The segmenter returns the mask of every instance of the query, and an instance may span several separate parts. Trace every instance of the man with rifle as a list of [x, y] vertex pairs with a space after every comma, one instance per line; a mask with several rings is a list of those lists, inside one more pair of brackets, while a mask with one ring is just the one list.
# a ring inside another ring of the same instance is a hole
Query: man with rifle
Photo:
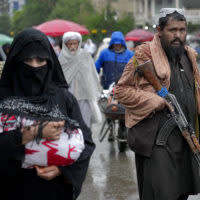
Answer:
[[184, 15], [184, 10], [175, 8], [163, 8], [160, 12], [159, 23], [157, 27], [158, 32], [152, 41], [144, 43], [136, 48], [135, 55], [125, 68], [121, 78], [115, 88], [115, 98], [125, 106], [126, 110], [126, 125], [129, 129], [128, 134], [128, 142], [129, 146], [135, 153], [136, 168], [140, 200], [187, 200], [188, 196], [200, 193], [200, 157], [199, 134], [200, 94], [200, 74], [197, 67], [196, 58], [197, 54], [195, 50], [186, 45], [187, 25], [186, 19]]

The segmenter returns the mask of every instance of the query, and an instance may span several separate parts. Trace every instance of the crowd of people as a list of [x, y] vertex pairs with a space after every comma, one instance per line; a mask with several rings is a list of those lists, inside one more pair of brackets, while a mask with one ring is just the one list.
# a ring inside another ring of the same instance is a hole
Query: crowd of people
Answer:
[[[0, 80], [0, 170], [1, 194], [8, 200], [15, 198], [25, 200], [45, 199], [52, 200], [74, 200], [78, 198], [87, 173], [90, 159], [95, 149], [95, 145], [92, 138], [92, 124], [101, 123], [102, 117], [98, 103], [102, 90], [107, 90], [111, 84], [115, 83], [114, 96], [125, 108], [125, 119], [118, 122], [121, 129], [128, 127], [128, 136], [127, 141], [131, 150], [135, 152], [135, 160], [140, 200], [186, 200], [190, 194], [196, 194], [200, 192], [199, 163], [196, 163], [192, 152], [171, 112], [167, 97], [170, 93], [174, 94], [189, 125], [185, 129], [191, 131], [199, 139], [200, 89], [200, 75], [196, 61], [197, 52], [186, 44], [187, 28], [187, 21], [183, 10], [175, 8], [161, 8], [157, 32], [152, 41], [143, 43], [137, 46], [134, 52], [128, 49], [122, 31], [114, 31], [110, 38], [106, 38], [99, 52], [90, 38], [83, 44], [81, 35], [77, 32], [66, 32], [60, 42], [58, 52], [53, 48], [46, 35], [33, 28], [27, 28], [16, 36], [11, 46], [4, 45], [3, 50], [6, 56]], [[154, 69], [155, 73], [151, 79], [157, 80], [162, 88], [157, 89], [140, 68], [142, 66]], [[113, 141], [113, 136], [110, 132], [108, 139]], [[11, 192], [7, 193], [8, 187]], [[197, 153], [200, 154], [200, 148]]]

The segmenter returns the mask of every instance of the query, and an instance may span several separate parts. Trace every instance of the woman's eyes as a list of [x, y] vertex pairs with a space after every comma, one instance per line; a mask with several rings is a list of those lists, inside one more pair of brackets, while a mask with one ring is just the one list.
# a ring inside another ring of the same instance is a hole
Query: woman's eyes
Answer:
[[40, 62], [38, 63], [46, 61], [46, 59], [40, 58], [28, 58], [24, 60], [26, 61], [24, 62], [32, 62], [34, 59], [36, 62]]
[[47, 60], [41, 58], [37, 58], [35, 59], [39, 62], [43, 62]]

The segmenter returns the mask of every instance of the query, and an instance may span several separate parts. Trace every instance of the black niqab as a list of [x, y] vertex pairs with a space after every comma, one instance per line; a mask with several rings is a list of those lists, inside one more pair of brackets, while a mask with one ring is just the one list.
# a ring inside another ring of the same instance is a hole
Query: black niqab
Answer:
[[21, 62], [20, 62], [18, 67], [17, 68], [15, 75], [13, 79], [13, 82], [15, 86], [14, 89], [14, 93], [16, 94], [20, 94], [20, 96], [38, 96], [42, 95], [43, 91], [45, 91], [47, 86], [45, 83], [48, 82], [48, 65], [44, 65], [36, 68], [29, 65], [25, 63]]
[[[32, 28], [28, 28], [21, 32], [14, 40], [11, 46], [11, 48], [4, 67], [0, 81], [0, 98], [1, 102], [0, 107], [0, 112], [5, 113], [25, 116], [36, 120], [40, 119], [47, 120], [64, 120], [68, 121], [69, 126], [74, 127], [74, 122], [68, 118], [67, 113], [61, 109], [63, 103], [59, 101], [58, 93], [60, 88], [68, 88], [62, 69], [55, 53], [47, 37], [41, 32]], [[23, 62], [26, 58], [39, 57], [47, 59], [47, 65], [36, 68], [29, 66]]]
[[[0, 98], [4, 98], [10, 96], [21, 96], [22, 94], [15, 90], [16, 87], [21, 88], [16, 85], [15, 78], [17, 79], [16, 75], [16, 71], [18, 71], [20, 60], [24, 60], [27, 56], [31, 57], [31, 51], [34, 56], [37, 51], [37, 48], [31, 49], [27, 47], [32, 43], [39, 44], [45, 49], [48, 54], [48, 77], [44, 87], [43, 95], [47, 94], [51, 91], [52, 94], [52, 88], [59, 87], [68, 87], [62, 69], [55, 53], [46, 35], [41, 32], [37, 30], [32, 28], [26, 29], [16, 36], [11, 46], [5, 65], [3, 69], [2, 74], [0, 81], [0, 90], [1, 96]], [[38, 50], [39, 55], [43, 55], [43, 51], [41, 52]], [[26, 52], [25, 54], [21, 52]], [[26, 49], [26, 51], [22, 50]], [[40, 49], [42, 48], [37, 47]]]

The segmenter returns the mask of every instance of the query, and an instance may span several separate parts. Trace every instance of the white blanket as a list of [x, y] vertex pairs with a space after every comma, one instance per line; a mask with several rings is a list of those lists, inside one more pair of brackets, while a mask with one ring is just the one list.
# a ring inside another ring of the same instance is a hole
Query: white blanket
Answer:
[[[65, 166], [69, 165], [75, 162], [79, 157], [85, 146], [84, 144], [84, 140], [82, 132], [80, 129], [71, 130], [67, 129], [63, 130], [59, 140], [49, 140], [43, 139], [37, 144], [35, 140], [30, 142], [25, 145], [25, 157], [22, 166], [24, 168], [31, 168], [36, 165], [41, 166], [51, 166], [49, 165]], [[23, 118], [17, 117], [13, 115], [13, 116], [8, 117], [8, 115], [0, 114], [0, 133], [8, 131], [13, 130], [21, 126], [28, 126], [33, 125], [34, 121]]]

